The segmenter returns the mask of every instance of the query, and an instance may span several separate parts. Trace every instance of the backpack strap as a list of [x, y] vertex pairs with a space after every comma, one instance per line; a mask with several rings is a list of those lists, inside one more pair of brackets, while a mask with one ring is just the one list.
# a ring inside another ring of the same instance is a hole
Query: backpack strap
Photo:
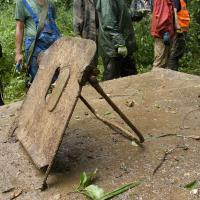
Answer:
[[36, 28], [38, 27], [39, 21], [38, 16], [35, 14], [33, 10], [29, 4], [26, 0], [22, 0], [23, 3], [26, 8], [30, 14], [34, 22], [35, 22]]
[[43, 10], [42, 8], [41, 14], [39, 18], [39, 19], [38, 21], [38, 16], [34, 13], [32, 9], [26, 0], [22, 0], [27, 9], [31, 15], [34, 22], [35, 22], [37, 30], [35, 38], [29, 49], [29, 55], [27, 63], [27, 66], [29, 66], [33, 53], [35, 49], [36, 42], [44, 26], [48, 12], [48, 6], [49, 8], [48, 0], [45, 0], [44, 3]]

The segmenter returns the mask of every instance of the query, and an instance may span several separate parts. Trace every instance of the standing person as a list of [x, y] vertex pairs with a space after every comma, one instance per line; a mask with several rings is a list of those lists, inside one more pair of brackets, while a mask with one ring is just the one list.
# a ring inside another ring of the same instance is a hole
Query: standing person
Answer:
[[110, 80], [115, 78], [127, 76], [137, 74], [137, 71], [134, 58], [133, 53], [136, 49], [136, 44], [134, 32], [132, 25], [131, 16], [128, 9], [127, 5], [124, 0], [97, 0], [97, 6], [96, 6], [98, 14], [99, 22], [99, 48], [101, 56], [103, 60], [104, 70], [104, 80]]
[[[98, 21], [98, 17], [96, 11], [96, 0], [74, 0], [73, 5], [73, 22], [74, 32], [76, 36], [79, 36], [86, 39], [90, 39], [96, 42], [97, 44], [97, 35]], [[94, 60], [91, 62], [96, 66], [97, 66], [98, 60], [98, 58], [97, 51]]]
[[3, 88], [1, 80], [0, 81], [0, 106], [4, 105], [3, 96]]
[[173, 41], [172, 45], [169, 59], [168, 64], [168, 68], [178, 71], [179, 65], [179, 60], [184, 54], [186, 47], [186, 36], [189, 28], [190, 20], [189, 12], [187, 9], [187, 0], [173, 0], [174, 8], [175, 19], [176, 25], [176, 32]]
[[174, 12], [172, 2], [171, 0], [154, 0], [153, 5], [152, 26], [151, 34], [154, 38], [155, 39], [154, 44], [154, 59], [153, 68], [167, 68], [167, 65], [170, 52], [170, 45], [172, 41], [174, 34], [175, 25], [174, 22]]
[[16, 63], [16, 70], [19, 70], [19, 66], [21, 65], [23, 60], [22, 47], [24, 32], [25, 34], [25, 49], [26, 61], [28, 69], [28, 73], [31, 79], [30, 82], [32, 82], [36, 74], [38, 69], [37, 58], [40, 53], [50, 47], [59, 37], [59, 32], [57, 27], [55, 23], [55, 6], [51, 0], [17, 0], [16, 3], [15, 20], [16, 18], [16, 55], [15, 59]]
[[[0, 106], [4, 105], [3, 96], [3, 89], [1, 77], [0, 78]], [[0, 57], [1, 59], [3, 55], [2, 51], [2, 47], [0, 43]]]

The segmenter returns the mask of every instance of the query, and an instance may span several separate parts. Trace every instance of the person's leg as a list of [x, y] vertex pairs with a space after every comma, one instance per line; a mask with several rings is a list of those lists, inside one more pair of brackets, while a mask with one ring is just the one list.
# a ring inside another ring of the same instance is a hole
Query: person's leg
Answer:
[[162, 39], [160, 38], [155, 38], [154, 47], [154, 59], [153, 68], [167, 68], [167, 64], [169, 56], [170, 49], [170, 45], [166, 45], [164, 44]]
[[35, 77], [38, 70], [37, 57], [35, 56], [33, 56], [31, 60], [30, 65], [28, 67], [28, 73], [31, 78], [30, 83], [32, 83]]
[[184, 54], [186, 47], [186, 33], [177, 33], [175, 36], [173, 41], [171, 50], [170, 55], [168, 62], [168, 68], [174, 70], [178, 71], [179, 65], [179, 60]]
[[3, 96], [3, 88], [1, 80], [0, 81], [0, 106], [4, 105]]
[[97, 50], [93, 59], [90, 64], [92, 66], [96, 68], [97, 68], [98, 64], [98, 53]]
[[105, 80], [110, 80], [115, 78], [119, 78], [120, 76], [119, 65], [120, 59], [118, 58], [111, 58], [105, 57], [107, 58], [103, 58], [104, 72], [103, 80], [104, 79]]
[[132, 56], [128, 55], [127, 57], [123, 58], [121, 58], [121, 62], [120, 65], [121, 63], [120, 70], [120, 76], [123, 77], [132, 75], [136, 75], [137, 74], [137, 70], [135, 61], [134, 56]]
[[1, 92], [0, 93], [0, 106], [4, 105], [4, 104]]

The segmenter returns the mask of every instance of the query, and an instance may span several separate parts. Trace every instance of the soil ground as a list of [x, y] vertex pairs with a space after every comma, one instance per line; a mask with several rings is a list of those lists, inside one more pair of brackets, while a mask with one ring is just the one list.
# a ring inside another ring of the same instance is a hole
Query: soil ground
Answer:
[[[186, 200], [199, 199], [198, 195], [191, 194], [189, 190], [185, 189], [184, 185], [189, 183], [195, 180], [200, 181], [200, 141], [193, 138], [200, 135], [200, 78], [196, 76], [175, 72], [168, 70], [156, 70], [149, 73], [110, 81], [102, 83], [102, 86], [106, 92], [112, 99], [141, 131], [146, 139], [143, 150], [134, 145], [128, 140], [108, 128], [94, 117], [81, 102], [79, 102], [66, 133], [56, 159], [54, 170], [49, 177], [48, 182], [49, 187], [46, 191], [41, 192], [37, 189], [41, 183], [44, 174], [36, 168], [18, 141], [13, 138], [8, 140], [8, 131], [20, 107], [21, 102], [16, 103], [0, 107], [0, 199], [5, 200], [9, 199], [13, 193], [22, 190], [22, 194], [16, 200], [69, 200], [86, 199], [81, 194], [73, 193], [79, 182], [79, 176], [82, 171], [90, 172], [98, 168], [97, 179], [95, 183], [107, 191], [110, 191], [126, 183], [134, 181], [143, 180], [143, 183], [139, 186], [130, 190], [114, 198], [118, 200]], [[83, 94], [96, 109], [101, 114], [106, 118], [125, 126], [118, 116], [90, 86], [86, 86], [83, 90]], [[153, 176], [153, 172], [161, 161], [166, 151], [175, 149], [171, 154], [167, 155], [166, 160]], [[179, 134], [181, 137], [174, 136], [158, 137], [167, 134]], [[1, 193], [12, 188], [15, 189], [11, 192]], [[132, 108], [127, 105], [132, 103]], [[194, 136], [192, 139], [186, 136]]]

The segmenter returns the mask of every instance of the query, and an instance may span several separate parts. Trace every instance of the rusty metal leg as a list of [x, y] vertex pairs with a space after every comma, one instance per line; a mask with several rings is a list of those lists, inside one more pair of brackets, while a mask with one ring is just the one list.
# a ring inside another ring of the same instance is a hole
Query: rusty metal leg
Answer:
[[47, 189], [48, 188], [47, 181], [50, 171], [52, 167], [52, 165], [49, 165], [45, 174], [45, 176], [43, 180], [43, 182], [41, 188], [38, 188], [42, 191], [43, 191]]
[[143, 147], [138, 139], [134, 137], [131, 133], [123, 128], [112, 122], [110, 122], [106, 119], [97, 113], [95, 110], [87, 101], [83, 96], [80, 96], [81, 101], [85, 104], [88, 109], [95, 115], [95, 117], [101, 121], [109, 127], [115, 131], [116, 131], [124, 137], [132, 141], [136, 141], [134, 142], [139, 145], [141, 147]]
[[144, 138], [140, 131], [138, 130], [126, 116], [114, 103], [106, 94], [102, 88], [100, 86], [95, 76], [91, 76], [89, 80], [90, 83], [95, 89], [108, 103], [113, 109], [113, 110], [117, 112], [118, 114], [131, 129], [135, 132], [138, 137], [140, 141], [140, 143], [143, 143], [144, 142]]

